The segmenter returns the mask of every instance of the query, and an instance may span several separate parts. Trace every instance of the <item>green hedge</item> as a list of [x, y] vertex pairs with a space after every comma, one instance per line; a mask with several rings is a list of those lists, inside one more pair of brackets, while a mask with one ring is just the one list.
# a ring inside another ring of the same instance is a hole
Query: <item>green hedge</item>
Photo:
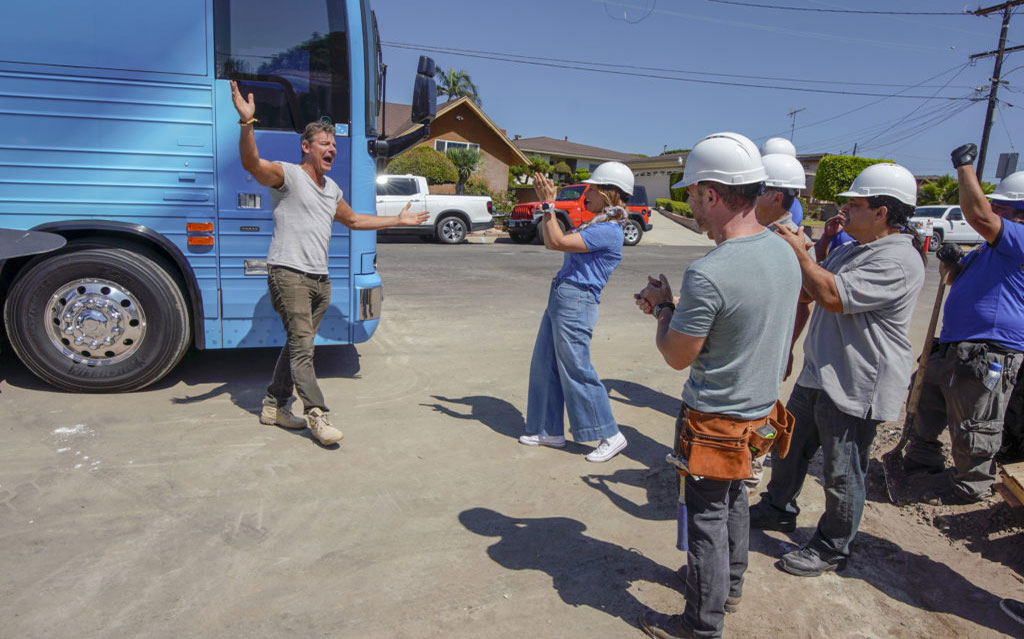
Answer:
[[689, 205], [684, 202], [662, 198], [657, 198], [655, 204], [657, 208], [662, 209], [688, 217], [692, 217], [692, 212]]
[[389, 174], [409, 174], [422, 176], [426, 178], [429, 184], [449, 184], [458, 182], [458, 172], [454, 164], [443, 154], [427, 146], [418, 146], [404, 153], [390, 162], [384, 171]]
[[837, 194], [848, 189], [858, 174], [868, 166], [884, 162], [888, 162], [892, 160], [864, 158], [853, 156], [825, 156], [820, 160], [814, 182], [813, 197], [818, 200], [837, 202]]

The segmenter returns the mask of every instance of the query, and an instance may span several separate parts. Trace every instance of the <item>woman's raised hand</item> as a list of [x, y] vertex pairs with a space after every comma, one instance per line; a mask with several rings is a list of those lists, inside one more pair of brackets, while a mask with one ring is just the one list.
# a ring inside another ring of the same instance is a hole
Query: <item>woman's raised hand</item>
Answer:
[[534, 174], [534, 186], [538, 194], [540, 201], [554, 201], [556, 194], [556, 188], [552, 180], [539, 172]]

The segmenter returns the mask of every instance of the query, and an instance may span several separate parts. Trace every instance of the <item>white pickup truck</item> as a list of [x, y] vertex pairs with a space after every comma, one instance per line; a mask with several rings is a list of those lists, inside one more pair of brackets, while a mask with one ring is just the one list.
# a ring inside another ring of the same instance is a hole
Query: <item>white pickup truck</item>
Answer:
[[941, 243], [946, 242], [965, 244], [978, 244], [985, 240], [968, 224], [960, 207], [955, 205], [934, 205], [917, 207], [909, 222], [919, 233], [926, 232], [930, 220], [932, 229], [931, 239], [929, 243], [929, 250], [935, 251]]
[[486, 196], [450, 195], [429, 194], [426, 177], [411, 175], [380, 175], [376, 181], [376, 210], [379, 215], [397, 215], [407, 203], [412, 202], [411, 211], [428, 211], [430, 215], [427, 221], [418, 226], [406, 227], [391, 227], [378, 232], [393, 234], [410, 234], [419, 235], [426, 239], [435, 239], [446, 244], [456, 244], [465, 240], [468, 233], [494, 227], [492, 199]]

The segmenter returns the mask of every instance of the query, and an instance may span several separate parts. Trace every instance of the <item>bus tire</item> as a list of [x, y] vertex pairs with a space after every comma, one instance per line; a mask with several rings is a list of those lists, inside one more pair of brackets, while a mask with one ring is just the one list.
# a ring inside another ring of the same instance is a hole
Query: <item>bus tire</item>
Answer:
[[142, 253], [124, 248], [77, 248], [72, 245], [72, 250], [38, 257], [23, 267], [11, 288], [4, 306], [4, 322], [11, 345], [20, 360], [39, 378], [60, 389], [76, 392], [124, 392], [138, 390], [161, 379], [181, 360], [188, 348], [190, 335], [189, 316], [185, 298], [175, 279], [157, 261]]

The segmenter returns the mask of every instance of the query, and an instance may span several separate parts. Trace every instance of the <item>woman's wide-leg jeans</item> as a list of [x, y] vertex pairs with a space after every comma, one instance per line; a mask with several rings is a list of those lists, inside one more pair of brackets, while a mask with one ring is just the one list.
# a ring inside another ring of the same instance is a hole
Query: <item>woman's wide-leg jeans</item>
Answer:
[[564, 436], [564, 412], [568, 413], [571, 432], [575, 441], [594, 441], [609, 437], [619, 431], [612, 413], [607, 391], [590, 361], [590, 344], [598, 314], [598, 301], [593, 293], [565, 281], [555, 280], [552, 284], [547, 307], [542, 318], [531, 361], [525, 434]]

